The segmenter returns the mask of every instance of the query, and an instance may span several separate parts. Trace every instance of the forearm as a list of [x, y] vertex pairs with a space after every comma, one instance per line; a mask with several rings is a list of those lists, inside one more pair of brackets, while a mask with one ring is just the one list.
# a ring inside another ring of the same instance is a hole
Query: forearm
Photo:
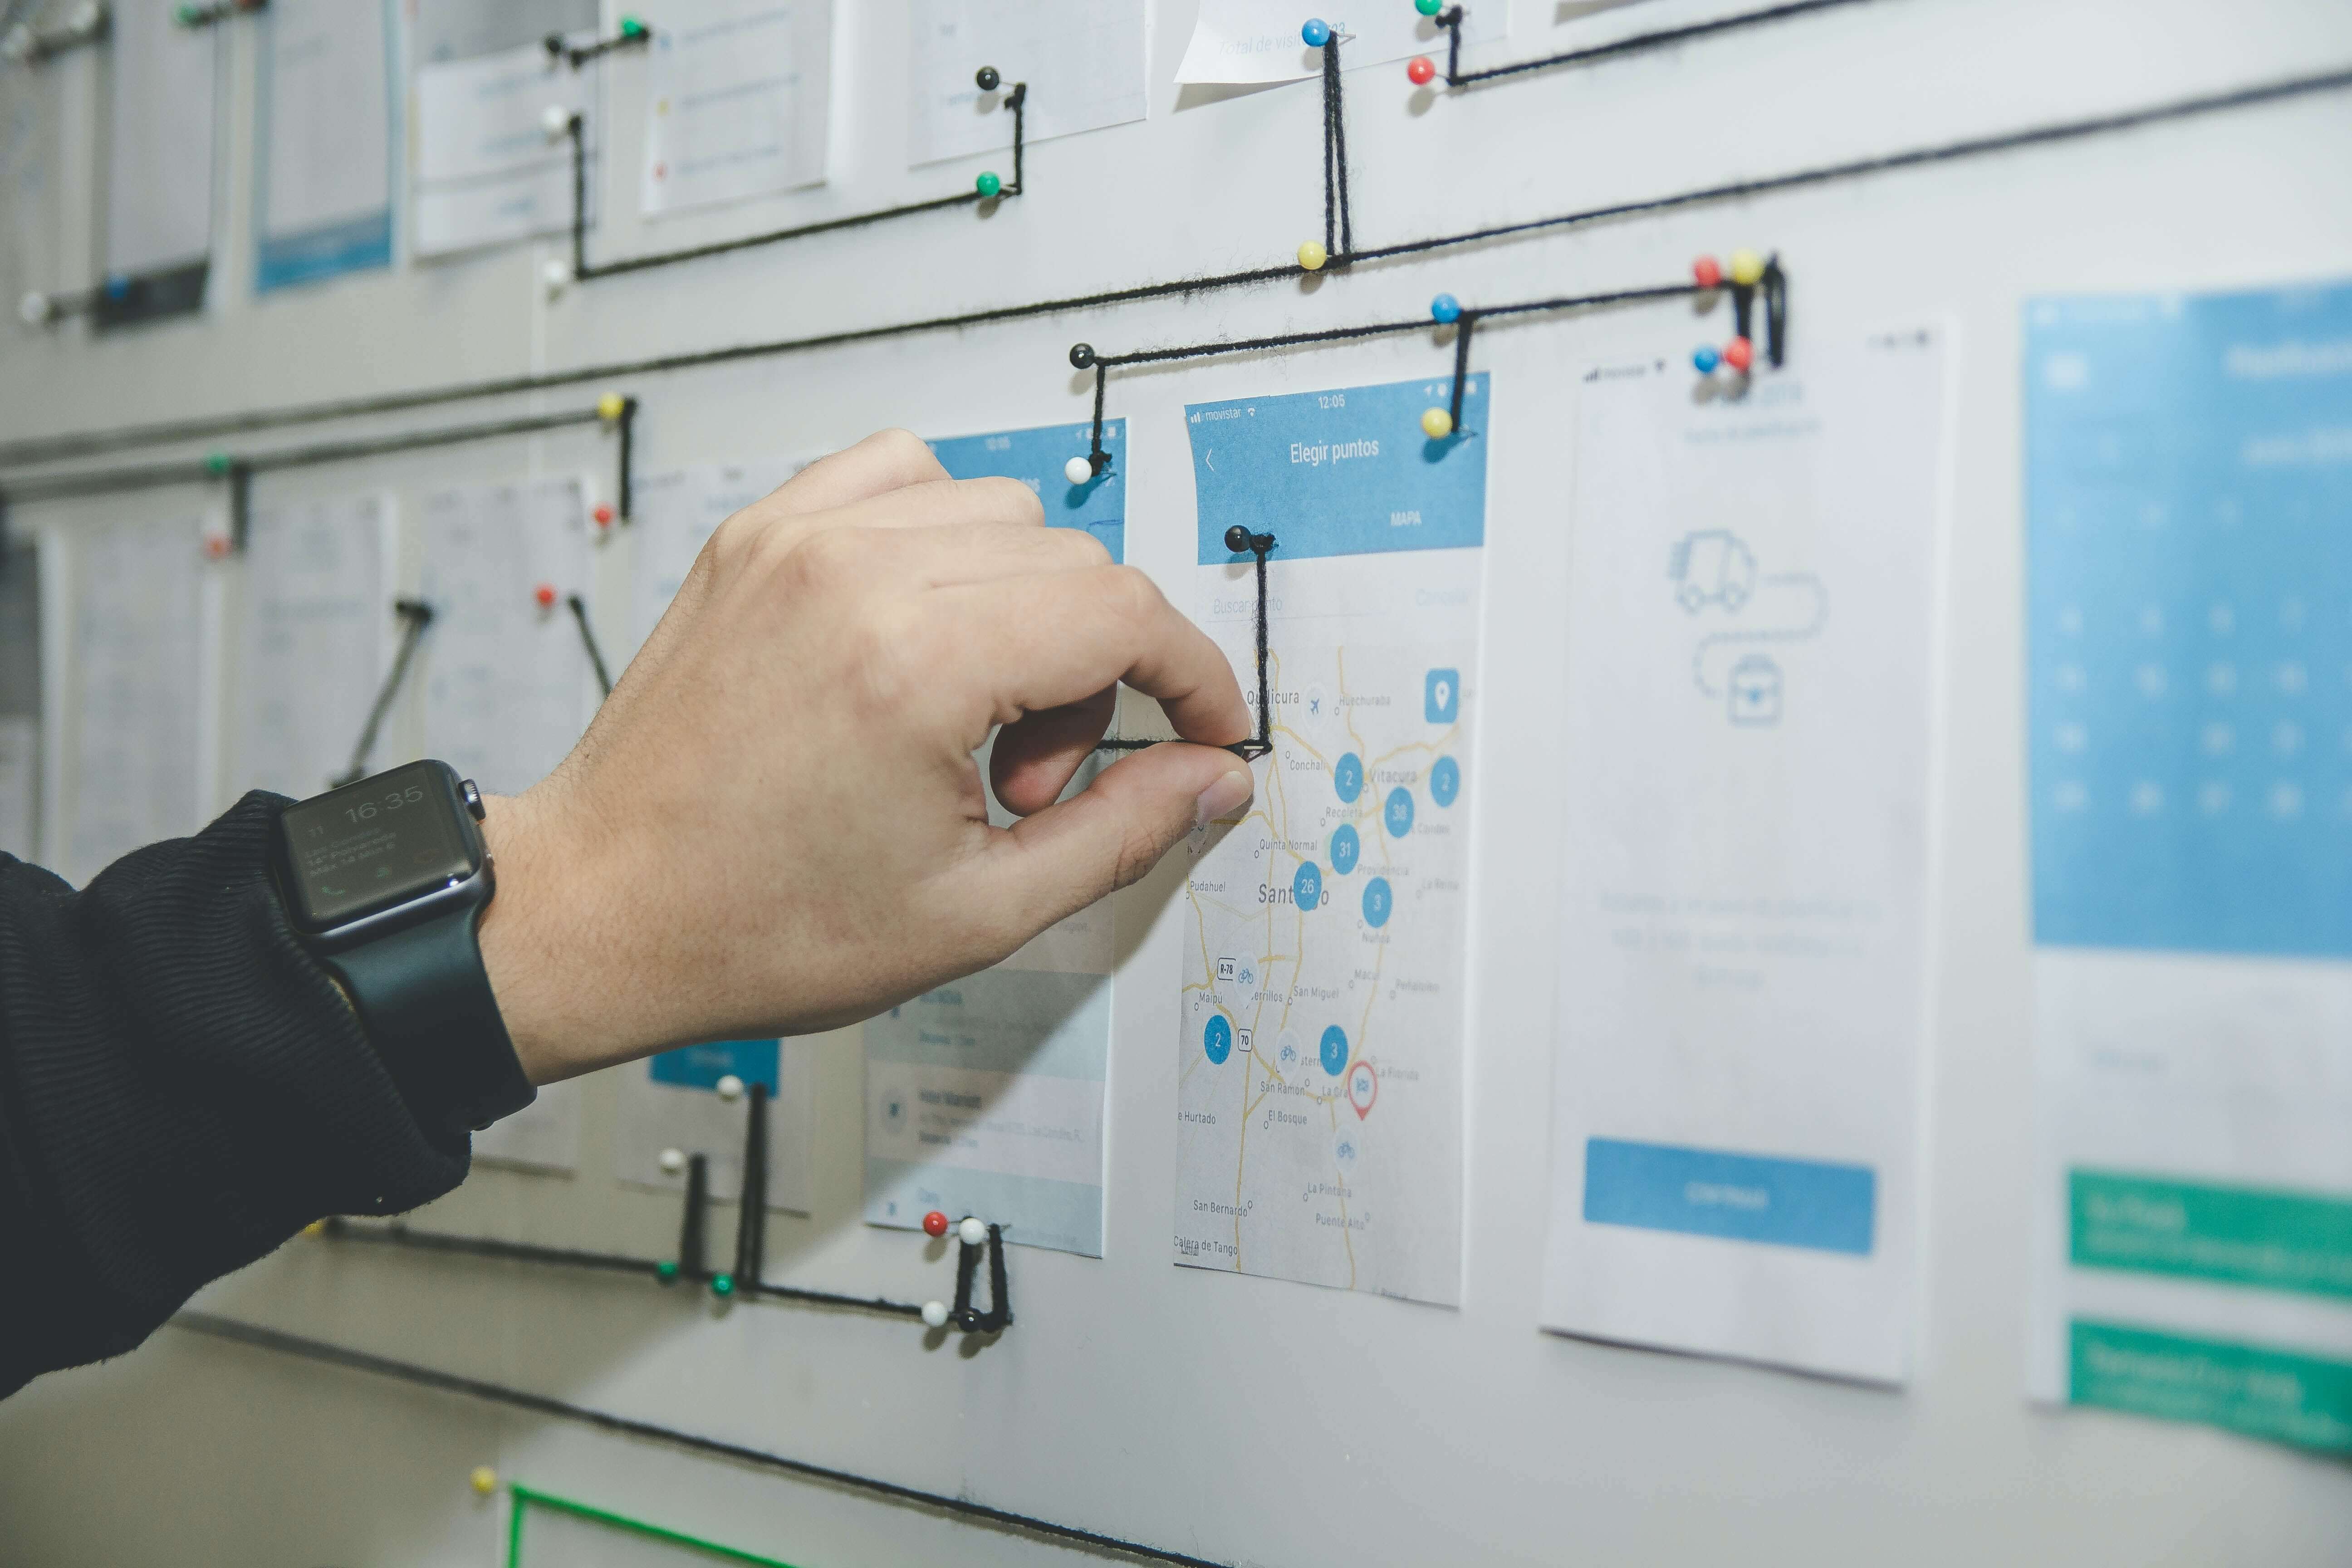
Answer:
[[447, 1191], [466, 1172], [465, 1143], [427, 1138], [373, 1053], [347, 1002], [293, 936], [269, 878], [272, 797], [252, 795], [196, 837], [152, 846], [121, 860], [78, 894], [44, 871], [0, 856], [0, 1394], [37, 1373], [129, 1349], [201, 1284], [265, 1254], [310, 1220], [330, 1213], [393, 1213]]

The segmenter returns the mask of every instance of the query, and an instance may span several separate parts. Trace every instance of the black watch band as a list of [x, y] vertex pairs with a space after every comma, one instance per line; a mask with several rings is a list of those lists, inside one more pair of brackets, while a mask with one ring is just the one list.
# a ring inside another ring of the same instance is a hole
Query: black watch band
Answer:
[[341, 978], [376, 1049], [413, 1110], [453, 1132], [481, 1128], [531, 1103], [536, 1096], [512, 1047], [480, 956], [477, 928], [482, 907], [459, 908], [320, 959]]
[[478, 826], [486, 810], [478, 791], [445, 763], [425, 759], [286, 806], [279, 818], [280, 881], [289, 917], [306, 947], [341, 980], [379, 1058], [417, 1121], [436, 1135], [460, 1136], [530, 1104], [536, 1095], [517, 1058], [481, 958], [477, 927], [495, 891], [495, 869]]

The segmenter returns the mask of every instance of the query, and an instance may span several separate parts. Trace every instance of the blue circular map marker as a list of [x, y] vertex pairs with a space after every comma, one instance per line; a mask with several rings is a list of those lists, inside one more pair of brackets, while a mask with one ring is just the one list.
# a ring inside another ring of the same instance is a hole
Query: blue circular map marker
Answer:
[[1346, 1070], [1349, 1056], [1349, 1043], [1344, 1029], [1334, 1024], [1327, 1027], [1320, 1037], [1320, 1061], [1327, 1074], [1336, 1078]]
[[1352, 752], [1342, 755], [1334, 766], [1334, 784], [1339, 799], [1344, 803], [1351, 803], [1357, 799], [1362, 789], [1364, 776], [1362, 760]]
[[1353, 825], [1343, 824], [1334, 833], [1330, 840], [1329, 854], [1334, 872], [1343, 876], [1351, 872], [1358, 862], [1360, 850], [1360, 837]]
[[1229, 1021], [1220, 1013], [1212, 1016], [1205, 1026], [1203, 1034], [1203, 1046], [1206, 1056], [1213, 1064], [1221, 1065], [1228, 1058], [1234, 1043], [1233, 1031]]
[[1384, 926], [1392, 910], [1392, 894], [1390, 885], [1384, 879], [1376, 877], [1369, 880], [1364, 889], [1361, 900], [1362, 915], [1367, 923], [1376, 929]]
[[1449, 807], [1457, 797], [1460, 786], [1460, 770], [1458, 763], [1452, 756], [1444, 756], [1435, 761], [1430, 774], [1430, 791], [1434, 804], [1441, 807]]
[[1414, 816], [1413, 799], [1408, 788], [1399, 785], [1391, 791], [1385, 801], [1385, 824], [1388, 834], [1392, 837], [1402, 837], [1412, 830]]
[[1295, 875], [1293, 886], [1294, 898], [1297, 907], [1303, 911], [1319, 908], [1322, 901], [1322, 880], [1320, 868], [1313, 862], [1303, 862]]

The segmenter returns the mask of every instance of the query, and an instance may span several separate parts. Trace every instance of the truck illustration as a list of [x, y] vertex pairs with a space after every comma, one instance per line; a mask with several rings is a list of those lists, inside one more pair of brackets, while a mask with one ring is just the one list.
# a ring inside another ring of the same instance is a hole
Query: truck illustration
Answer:
[[1686, 534], [1671, 548], [1668, 575], [1676, 584], [1675, 598], [1687, 612], [1696, 615], [1709, 602], [1721, 604], [1727, 611], [1738, 613], [1749, 599], [1757, 575], [1755, 557], [1746, 543], [1734, 534], [1725, 530], [1702, 530]]

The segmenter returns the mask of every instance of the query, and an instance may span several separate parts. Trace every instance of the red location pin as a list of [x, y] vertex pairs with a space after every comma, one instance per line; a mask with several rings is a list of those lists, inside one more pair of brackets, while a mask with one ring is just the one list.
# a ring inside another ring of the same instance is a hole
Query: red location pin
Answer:
[[1377, 1099], [1378, 1091], [1377, 1074], [1368, 1062], [1359, 1061], [1349, 1071], [1348, 1089], [1349, 1099], [1360, 1121], [1367, 1117]]
[[557, 599], [557, 592], [552, 584], [542, 583], [535, 589], [534, 597], [536, 602], [542, 610], [552, 608]]
[[950, 1223], [944, 1213], [935, 1210], [926, 1214], [921, 1223], [922, 1228], [927, 1234], [934, 1237], [945, 1236]]

